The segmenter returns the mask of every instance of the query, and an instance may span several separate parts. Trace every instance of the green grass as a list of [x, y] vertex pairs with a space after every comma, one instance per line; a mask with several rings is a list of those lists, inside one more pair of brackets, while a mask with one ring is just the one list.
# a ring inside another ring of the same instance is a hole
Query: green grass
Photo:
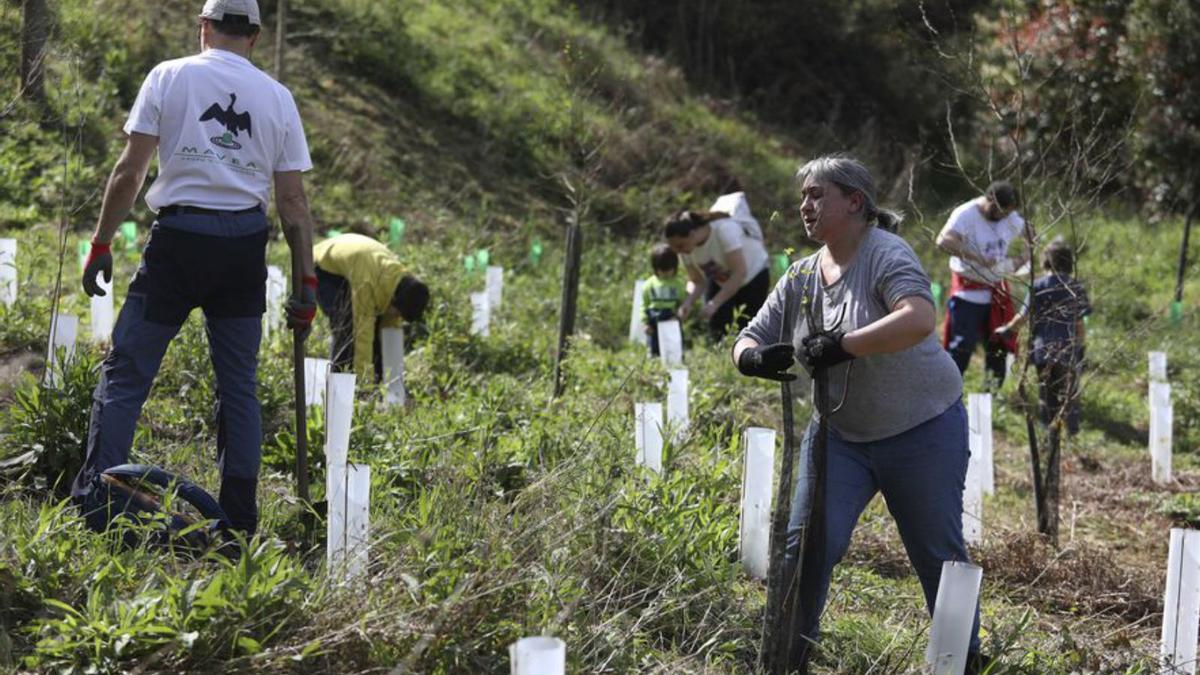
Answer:
[[[321, 538], [305, 538], [294, 491], [290, 337], [276, 333], [262, 345], [259, 380], [264, 419], [262, 534], [240, 560], [179, 560], [152, 549], [122, 549], [84, 527], [52, 489], [79, 459], [100, 345], [84, 346], [62, 392], [41, 388], [32, 374], [0, 386], [0, 459], [37, 449], [41, 459], [30, 474], [0, 478], [0, 671], [86, 671], [357, 672], [405, 664], [411, 673], [506, 672], [506, 646], [519, 636], [549, 632], [567, 640], [570, 672], [743, 673], [754, 667], [764, 599], [762, 586], [740, 572], [736, 552], [742, 428], [780, 425], [777, 388], [737, 376], [724, 345], [690, 351], [692, 430], [685, 441], [668, 447], [663, 478], [633, 467], [632, 403], [666, 396], [666, 371], [625, 342], [631, 290], [662, 215], [681, 205], [705, 206], [722, 190], [745, 187], [775, 250], [801, 242], [790, 178], [799, 150], [748, 119], [695, 98], [671, 65], [626, 51], [619, 40], [549, 0], [449, 0], [441, 2], [291, 2], [297, 35], [288, 65], [318, 168], [308, 182], [319, 224], [382, 233], [391, 214], [409, 221], [401, 258], [434, 288], [428, 322], [409, 336], [407, 409], [385, 409], [369, 386], [358, 397], [350, 459], [372, 465], [372, 557], [369, 577], [357, 588], [338, 587], [327, 573]], [[1092, 293], [1083, 435], [1067, 449], [1062, 544], [1058, 551], [1035, 541], [1022, 417], [1015, 412], [1016, 384], [1010, 381], [997, 397], [998, 493], [986, 503], [983, 606], [985, 646], [1000, 658], [993, 673], [1152, 672], [1168, 525], [1195, 518], [1200, 355], [1194, 311], [1176, 328], [1166, 320], [1180, 223], [1144, 224], [1125, 214], [1093, 215], [1081, 222], [1081, 273]], [[20, 240], [21, 299], [0, 311], [0, 355], [44, 351], [57, 258], [55, 222], [72, 222], [60, 308], [86, 317], [73, 251], [99, 206], [97, 192], [120, 144], [113, 135], [149, 66], [193, 49], [192, 2], [170, 0], [134, 22], [113, 9], [125, 2], [61, 2], [61, 38], [51, 59], [51, 122], [38, 124], [26, 108], [0, 141], [0, 230]], [[835, 573], [816, 672], [912, 672], [921, 663], [929, 621], [886, 506], [877, 499], [863, 517], [846, 562]], [[133, 459], [167, 466], [216, 491], [213, 379], [199, 316], [192, 317], [168, 352], [134, 442]], [[579, 317], [562, 398], [550, 398], [562, 257], [563, 177], [577, 181], [589, 203]], [[1149, 483], [1145, 447], [1145, 351], [1169, 349], [1176, 415], [1176, 483], [1165, 489]], [[464, 274], [461, 257], [484, 246], [510, 273], [490, 338], [469, 337], [469, 292], [483, 287], [483, 276]], [[933, 205], [903, 230], [936, 280], [946, 282], [945, 259], [931, 244], [949, 205]], [[322, 494], [324, 422], [314, 413], [307, 430], [315, 496]], [[115, 292], [119, 306], [138, 258], [118, 254]], [[13, 8], [2, 6], [0, 52], [15, 54]], [[308, 353], [322, 355], [328, 328], [319, 321]], [[526, 259], [535, 238], [547, 245], [540, 265]], [[287, 249], [276, 240], [269, 258], [286, 269]], [[980, 390], [978, 364], [968, 373], [967, 390]]]
[[[111, 671], [151, 658], [162, 669], [220, 668], [248, 672], [343, 672], [406, 662], [420, 672], [502, 672], [505, 646], [520, 635], [550, 632], [568, 640], [571, 669], [592, 672], [744, 672], [754, 662], [763, 597], [761, 586], [744, 578], [736, 558], [741, 429], [750, 424], [779, 427], [775, 387], [738, 378], [721, 346], [690, 351], [693, 429], [685, 442], [668, 447], [663, 478], [647, 475], [632, 465], [632, 403], [665, 396], [666, 370], [624, 343], [631, 281], [641, 273], [625, 242], [596, 242], [586, 250], [579, 333], [572, 347], [566, 395], [554, 402], [549, 397], [560, 252], [554, 243], [536, 268], [500, 252], [493, 258], [515, 270], [506, 278], [505, 303], [489, 338], [469, 337], [468, 291], [483, 287], [482, 276], [465, 274], [457, 257], [437, 255], [446, 245], [421, 243], [419, 227], [400, 254], [435, 285], [428, 326], [413, 337], [408, 361], [409, 409], [383, 409], [376, 391], [359, 396], [350, 457], [373, 466], [372, 573], [360, 589], [337, 588], [326, 574], [320, 540], [304, 539], [293, 497], [289, 341], [278, 333], [263, 345], [260, 379], [265, 425], [262, 538], [240, 562], [180, 562], [152, 550], [123, 551], [84, 529], [70, 511], [27, 480], [8, 482], [0, 508], [0, 579], [11, 604], [3, 618], [11, 645], [8, 663], [37, 671], [92, 664]], [[1025, 550], [1033, 512], [1023, 463], [1023, 425], [1009, 407], [1014, 384], [997, 401], [996, 424], [1000, 440], [997, 496], [987, 501], [988, 538], [983, 548], [985, 643], [1001, 657], [996, 672], [1064, 672], [1098, 665], [1122, 672], [1149, 672], [1155, 624], [1086, 603], [1085, 591], [1040, 592], [1033, 567], [1084, 569], [1110, 554], [1139, 567], [1132, 583], [1141, 595], [1156, 594], [1166, 545], [1157, 541], [1136, 555], [1114, 549], [1134, 524], [1083, 505], [1067, 559]], [[835, 573], [818, 672], [903, 672], [920, 664], [928, 625], [921, 595], [881, 501], [865, 514], [846, 564]], [[193, 316], [170, 349], [135, 442], [134, 459], [170, 466], [215, 491], [211, 374], [198, 317]], [[1089, 475], [1077, 466], [1084, 454], [1097, 458], [1113, 477], [1113, 498], [1163, 524], [1190, 503], [1123, 476], [1145, 462], [1141, 444], [1115, 442], [1092, 424], [1090, 403], [1082, 439], [1069, 453], [1068, 495]], [[1086, 396], [1112, 399], [1111, 415], [1140, 408], [1142, 387], [1126, 384], [1145, 357], [1103, 358]], [[54, 268], [51, 230], [21, 235], [24, 287], [39, 298]], [[19, 439], [21, 418], [57, 419], [45, 404], [10, 407], [2, 433]], [[1096, 312], [1091, 353], [1115, 353], [1105, 340], [1120, 319]], [[310, 421], [313, 481], [320, 496], [323, 424]], [[21, 303], [12, 310], [37, 334], [45, 305]], [[82, 313], [83, 302], [72, 273], [63, 306]], [[1094, 237], [1123, 236], [1124, 223], [1097, 221]], [[83, 436], [77, 414], [60, 425], [66, 438]], [[1175, 464], [1189, 482], [1196, 458], [1185, 452]], [[118, 258], [118, 279], [128, 279], [137, 258]], [[1100, 279], [1093, 286], [1097, 298], [1124, 291]], [[326, 336], [320, 323], [308, 350], [319, 355]], [[16, 401], [38, 390], [31, 379], [17, 384]], [[1073, 512], [1070, 497], [1064, 500], [1064, 533]], [[286, 250], [276, 243], [270, 257], [281, 262]], [[85, 397], [91, 370], [78, 372]], [[82, 348], [94, 364], [100, 348]]]

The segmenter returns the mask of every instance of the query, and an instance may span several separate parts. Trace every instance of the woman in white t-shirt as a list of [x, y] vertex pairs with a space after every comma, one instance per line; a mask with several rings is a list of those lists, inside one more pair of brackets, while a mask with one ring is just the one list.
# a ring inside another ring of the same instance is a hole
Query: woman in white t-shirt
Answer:
[[682, 210], [666, 219], [664, 232], [667, 243], [680, 257], [689, 278], [689, 293], [678, 312], [681, 319], [689, 316], [702, 292], [705, 300], [699, 311], [700, 318], [706, 320], [711, 339], [720, 340], [735, 322], [739, 330], [744, 328], [766, 300], [770, 287], [767, 265], [768, 255], [759, 233], [748, 232], [744, 226], [724, 212]]

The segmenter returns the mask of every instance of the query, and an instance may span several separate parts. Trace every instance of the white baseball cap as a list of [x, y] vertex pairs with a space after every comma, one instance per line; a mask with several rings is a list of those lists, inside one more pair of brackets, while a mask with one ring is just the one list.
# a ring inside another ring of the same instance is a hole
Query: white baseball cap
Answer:
[[240, 15], [247, 16], [251, 25], [261, 26], [261, 22], [258, 4], [256, 0], [207, 0], [199, 17], [219, 21], [224, 20], [227, 15]]

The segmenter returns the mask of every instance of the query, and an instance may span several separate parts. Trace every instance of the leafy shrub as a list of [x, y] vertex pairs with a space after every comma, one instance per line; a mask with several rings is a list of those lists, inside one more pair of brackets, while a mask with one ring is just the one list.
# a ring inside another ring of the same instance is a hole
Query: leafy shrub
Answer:
[[12, 470], [21, 482], [41, 492], [51, 487], [61, 497], [69, 491], [70, 482], [83, 464], [93, 391], [96, 387], [98, 362], [97, 357], [87, 349], [77, 349], [75, 357], [67, 363], [61, 374], [57, 387], [27, 376], [15, 392], [13, 405], [5, 412], [4, 427], [10, 441], [9, 450], [24, 458]]

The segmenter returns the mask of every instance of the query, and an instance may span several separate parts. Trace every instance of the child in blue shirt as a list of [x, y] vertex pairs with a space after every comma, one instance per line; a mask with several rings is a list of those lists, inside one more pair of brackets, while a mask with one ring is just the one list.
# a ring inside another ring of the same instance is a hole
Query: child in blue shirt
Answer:
[[653, 247], [650, 258], [653, 274], [645, 280], [642, 298], [650, 356], [659, 356], [657, 329], [658, 322], [677, 318], [677, 311], [687, 295], [685, 283], [678, 275], [679, 258], [673, 249], [665, 243]]
[[1086, 291], [1078, 280], [1073, 278], [1074, 256], [1072, 248], [1060, 238], [1055, 238], [1043, 252], [1042, 263], [1047, 273], [1035, 281], [1025, 308], [1004, 326], [997, 329], [996, 334], [1002, 335], [1014, 329], [1027, 319], [1029, 312], [1033, 314], [1031, 358], [1037, 370], [1039, 379], [1039, 415], [1043, 424], [1048, 424], [1057, 419], [1064, 419], [1068, 434], [1074, 435], [1079, 431], [1081, 409], [1079, 387], [1084, 354], [1085, 328], [1084, 319], [1091, 311]]

